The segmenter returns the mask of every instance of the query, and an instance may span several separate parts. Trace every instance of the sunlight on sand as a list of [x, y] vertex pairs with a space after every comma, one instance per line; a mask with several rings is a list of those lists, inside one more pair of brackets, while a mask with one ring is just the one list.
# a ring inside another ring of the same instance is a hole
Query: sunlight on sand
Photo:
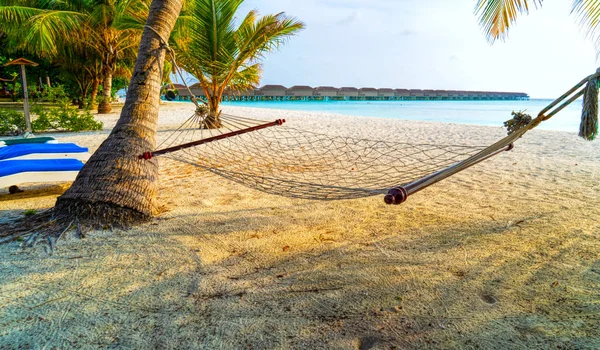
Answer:
[[[514, 151], [473, 168], [413, 196], [400, 207], [385, 206], [381, 197], [333, 202], [291, 200], [254, 191], [182, 164], [161, 158], [161, 199], [166, 211], [151, 222], [126, 232], [92, 232], [83, 240], [70, 237], [60, 241], [54, 255], [46, 255], [42, 245], [22, 250], [17, 242], [0, 247], [0, 346], [75, 348], [79, 347], [148, 348], [425, 348], [600, 348], [600, 259], [599, 144], [579, 141], [574, 133], [534, 131], [518, 143]], [[446, 138], [468, 138], [468, 143], [483, 144], [503, 135], [501, 129], [483, 127], [335, 116], [302, 116], [295, 112], [269, 110], [269, 114], [309, 126], [320, 125], [325, 132], [338, 132], [345, 122], [344, 132], [371, 138], [393, 134], [395, 128], [412, 128], [415, 138], [431, 142]], [[19, 217], [25, 209], [47, 209], [66, 187], [37, 187], [15, 197], [0, 193], [0, 219]], [[174, 104], [161, 107], [161, 128], [174, 126], [187, 105]], [[63, 139], [96, 148], [105, 134], [65, 135]], [[231, 107], [230, 112], [250, 114], [262, 111]]]

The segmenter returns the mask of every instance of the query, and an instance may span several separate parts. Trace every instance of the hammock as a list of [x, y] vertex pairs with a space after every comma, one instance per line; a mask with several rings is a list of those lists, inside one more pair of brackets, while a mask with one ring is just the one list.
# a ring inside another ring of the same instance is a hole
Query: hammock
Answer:
[[334, 200], [358, 198], [384, 194], [386, 204], [401, 204], [411, 195], [433, 184], [505, 151], [511, 150], [514, 142], [543, 121], [550, 118], [578, 98], [584, 95], [584, 107], [580, 135], [589, 140], [594, 139], [598, 132], [597, 117], [599, 71], [582, 81], [539, 113], [535, 120], [522, 113], [513, 113], [514, 118], [505, 123], [509, 131], [508, 136], [487, 147], [456, 145], [415, 144], [395, 140], [377, 141], [330, 135], [299, 129], [285, 125], [285, 120], [268, 121], [220, 114], [222, 124], [219, 129], [208, 129], [205, 109], [193, 98], [198, 111], [164, 141], [156, 151], [140, 154], [139, 159], [149, 159], [155, 156], [163, 156], [196, 166], [248, 187], [269, 193], [288, 197], [318, 200]]

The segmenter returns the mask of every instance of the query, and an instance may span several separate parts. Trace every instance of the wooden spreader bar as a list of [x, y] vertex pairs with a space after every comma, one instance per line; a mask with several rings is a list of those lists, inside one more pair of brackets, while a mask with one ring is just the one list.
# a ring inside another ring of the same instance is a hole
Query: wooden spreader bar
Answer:
[[[472, 158], [462, 162], [453, 165], [408, 184], [403, 186], [390, 189], [384, 198], [384, 202], [389, 205], [398, 205], [404, 203], [409, 196], [422, 190], [452, 175], [506, 151], [510, 151], [514, 148], [514, 144], [511, 144], [485, 157], [473, 161]], [[465, 166], [464, 162], [472, 161], [473, 162]]]
[[159, 150], [152, 152], [145, 152], [137, 157], [140, 159], [144, 159], [147, 160], [151, 159], [155, 156], [163, 155], [204, 144], [228, 138], [263, 129], [274, 126], [279, 126], [286, 122], [285, 119], [279, 119], [272, 122], [259, 125], [223, 134], [192, 142]]

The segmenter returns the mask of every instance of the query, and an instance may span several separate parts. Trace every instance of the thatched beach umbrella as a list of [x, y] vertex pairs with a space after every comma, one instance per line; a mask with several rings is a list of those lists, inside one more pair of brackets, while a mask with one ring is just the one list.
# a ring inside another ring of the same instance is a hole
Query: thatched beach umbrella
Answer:
[[22, 90], [23, 95], [24, 111], [24, 116], [26, 123], [26, 133], [32, 133], [30, 114], [29, 113], [29, 108], [27, 88], [25, 68], [26, 65], [34, 66], [38, 66], [38, 64], [32, 61], [28, 60], [24, 58], [19, 58], [5, 64], [5, 66], [19, 65], [20, 67]]

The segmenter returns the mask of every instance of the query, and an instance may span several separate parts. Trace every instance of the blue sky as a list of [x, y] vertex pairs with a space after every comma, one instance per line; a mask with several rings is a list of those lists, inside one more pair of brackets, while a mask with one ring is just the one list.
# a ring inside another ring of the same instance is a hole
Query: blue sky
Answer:
[[571, 0], [546, 1], [542, 9], [533, 11], [527, 16], [523, 16], [511, 31], [508, 40], [489, 45], [481, 31], [473, 12], [475, 0], [247, 0], [240, 11], [256, 9], [263, 14], [283, 11], [305, 22], [308, 27], [278, 51], [268, 56], [264, 63], [264, 74], [261, 84], [354, 86], [358, 87], [481, 90], [527, 92], [533, 97], [557, 97], [586, 75], [595, 71], [597, 64], [595, 49], [577, 25], [576, 18], [569, 15]]

